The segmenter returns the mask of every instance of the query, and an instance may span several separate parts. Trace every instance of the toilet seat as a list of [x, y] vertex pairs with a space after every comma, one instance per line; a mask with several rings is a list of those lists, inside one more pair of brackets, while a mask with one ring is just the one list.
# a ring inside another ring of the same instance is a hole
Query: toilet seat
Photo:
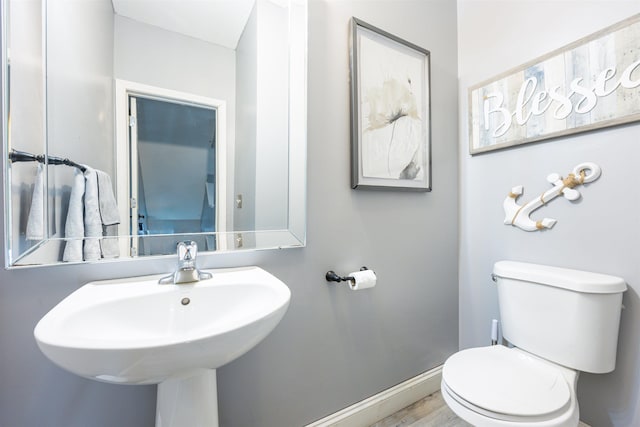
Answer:
[[[451, 356], [443, 366], [442, 391], [448, 403], [455, 400], [455, 406], [460, 406], [480, 417], [507, 422], [494, 425], [514, 425], [532, 423], [536, 425], [546, 425], [546, 421], [577, 417], [577, 406], [571, 379], [575, 378], [576, 372], [541, 359], [516, 348], [509, 348], [502, 346], [491, 346], [464, 350]], [[572, 425], [552, 422], [548, 425]]]

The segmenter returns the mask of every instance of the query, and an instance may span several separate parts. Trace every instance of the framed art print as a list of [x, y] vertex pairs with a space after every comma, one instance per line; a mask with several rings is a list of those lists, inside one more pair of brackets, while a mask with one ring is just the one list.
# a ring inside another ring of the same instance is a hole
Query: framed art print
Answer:
[[393, 189], [415, 191], [431, 191], [430, 70], [430, 52], [355, 18], [352, 18], [351, 25], [350, 67], [351, 75], [351, 137], [352, 159], [352, 188]]

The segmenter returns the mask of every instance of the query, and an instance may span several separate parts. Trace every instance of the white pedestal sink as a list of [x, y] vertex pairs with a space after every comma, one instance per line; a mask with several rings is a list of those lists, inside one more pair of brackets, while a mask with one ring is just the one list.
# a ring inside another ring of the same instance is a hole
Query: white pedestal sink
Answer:
[[284, 283], [258, 267], [209, 270], [213, 278], [189, 284], [158, 284], [159, 275], [88, 283], [69, 295], [41, 319], [33, 333], [42, 352], [57, 365], [80, 376], [105, 382], [125, 384], [158, 384], [156, 426], [195, 427], [213, 427], [218, 426], [216, 374], [215, 369], [246, 353], [272, 331], [287, 311], [291, 292]]

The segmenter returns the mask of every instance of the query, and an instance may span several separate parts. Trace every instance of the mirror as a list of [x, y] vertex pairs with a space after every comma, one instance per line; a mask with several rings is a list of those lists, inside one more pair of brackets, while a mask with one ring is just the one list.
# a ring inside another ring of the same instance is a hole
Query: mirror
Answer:
[[307, 0], [8, 0], [2, 3], [2, 73], [5, 230], [5, 261], [7, 267], [175, 254], [177, 241], [195, 240], [201, 251], [226, 251], [304, 246], [306, 222], [306, 72]]

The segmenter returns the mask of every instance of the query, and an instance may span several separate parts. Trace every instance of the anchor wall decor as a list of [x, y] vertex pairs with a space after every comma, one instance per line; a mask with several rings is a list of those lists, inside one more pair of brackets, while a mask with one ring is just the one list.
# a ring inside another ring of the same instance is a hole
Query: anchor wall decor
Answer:
[[541, 220], [535, 221], [530, 218], [531, 212], [544, 205], [557, 196], [562, 195], [568, 200], [573, 201], [577, 200], [581, 196], [579, 191], [575, 190], [576, 186], [592, 182], [599, 178], [601, 174], [601, 168], [592, 162], [585, 162], [576, 166], [570, 174], [564, 179], [557, 173], [552, 173], [547, 176], [547, 181], [551, 183], [553, 187], [542, 194], [537, 198], [532, 200], [524, 205], [519, 205], [516, 201], [519, 196], [523, 194], [523, 186], [521, 185], [512, 188], [503, 205], [505, 213], [505, 217], [504, 224], [518, 227], [526, 231], [534, 231], [552, 228], [558, 220], [550, 218], [545, 218]]

